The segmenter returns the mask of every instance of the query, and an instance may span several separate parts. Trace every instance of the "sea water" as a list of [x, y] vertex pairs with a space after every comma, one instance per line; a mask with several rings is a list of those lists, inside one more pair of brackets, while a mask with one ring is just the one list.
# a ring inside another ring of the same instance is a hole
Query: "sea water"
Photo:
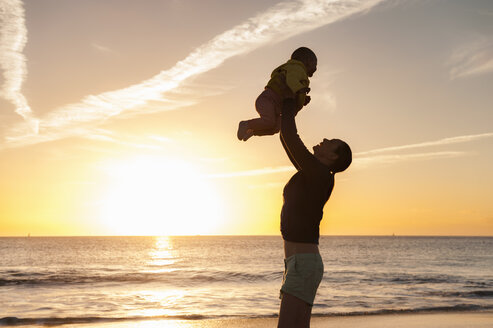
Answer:
[[[279, 307], [279, 289], [284, 271], [282, 241], [279, 236], [196, 236], [192, 237], [46, 237], [0, 238], [0, 324], [6, 325], [27, 323], [56, 324], [118, 320], [161, 318], [197, 319], [232, 317], [267, 317], [277, 315]], [[325, 267], [324, 277], [318, 291], [313, 310], [313, 315], [354, 315], [366, 313], [390, 313], [432, 311], [480, 311], [493, 309], [493, 237], [343, 237], [323, 236], [320, 240], [320, 249]]]

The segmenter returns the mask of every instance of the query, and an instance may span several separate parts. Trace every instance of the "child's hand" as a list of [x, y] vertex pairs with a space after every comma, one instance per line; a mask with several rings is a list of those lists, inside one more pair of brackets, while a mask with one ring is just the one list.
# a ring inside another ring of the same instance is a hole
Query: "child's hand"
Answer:
[[304, 106], [306, 106], [310, 103], [311, 99], [311, 97], [307, 95], [306, 94], [305, 99]]

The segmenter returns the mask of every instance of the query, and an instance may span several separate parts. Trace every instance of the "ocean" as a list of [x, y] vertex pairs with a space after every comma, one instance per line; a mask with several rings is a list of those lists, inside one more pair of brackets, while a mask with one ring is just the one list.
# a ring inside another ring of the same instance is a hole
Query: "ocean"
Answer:
[[[58, 324], [162, 318], [199, 320], [211, 318], [242, 317], [272, 317], [277, 315], [279, 307], [279, 289], [284, 267], [283, 260], [282, 239], [278, 236], [192, 236], [184, 237], [10, 237], [0, 238], [0, 325], [31, 324]], [[493, 237], [377, 237], [323, 236], [320, 240], [320, 249], [326, 270], [313, 307], [313, 315], [329, 315], [346, 316], [366, 314], [443, 311], [484, 311], [493, 309]]]

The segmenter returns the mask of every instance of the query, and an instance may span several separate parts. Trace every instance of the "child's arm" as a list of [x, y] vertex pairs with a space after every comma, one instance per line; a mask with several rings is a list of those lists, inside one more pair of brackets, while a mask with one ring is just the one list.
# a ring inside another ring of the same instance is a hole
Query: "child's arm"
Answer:
[[300, 109], [307, 104], [310, 100], [306, 100], [307, 96], [306, 95], [310, 90], [308, 77], [305, 71], [301, 66], [295, 65], [286, 70], [286, 83], [289, 88], [293, 94], [297, 104], [298, 109]]

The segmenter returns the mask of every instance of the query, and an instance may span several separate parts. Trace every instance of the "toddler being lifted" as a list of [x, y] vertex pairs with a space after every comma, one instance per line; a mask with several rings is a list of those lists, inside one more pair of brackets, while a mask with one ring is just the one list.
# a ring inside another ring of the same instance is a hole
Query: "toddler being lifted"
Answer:
[[295, 98], [298, 110], [309, 103], [311, 98], [307, 95], [310, 90], [308, 77], [312, 77], [317, 67], [317, 58], [313, 51], [305, 47], [300, 47], [293, 52], [290, 59], [284, 64], [278, 67], [272, 72], [271, 77], [264, 90], [257, 98], [255, 104], [256, 109], [260, 117], [253, 119], [240, 122], [237, 134], [238, 139], [245, 141], [254, 135], [258, 136], [267, 135], [272, 135], [280, 131], [280, 119], [282, 102], [286, 98]]

